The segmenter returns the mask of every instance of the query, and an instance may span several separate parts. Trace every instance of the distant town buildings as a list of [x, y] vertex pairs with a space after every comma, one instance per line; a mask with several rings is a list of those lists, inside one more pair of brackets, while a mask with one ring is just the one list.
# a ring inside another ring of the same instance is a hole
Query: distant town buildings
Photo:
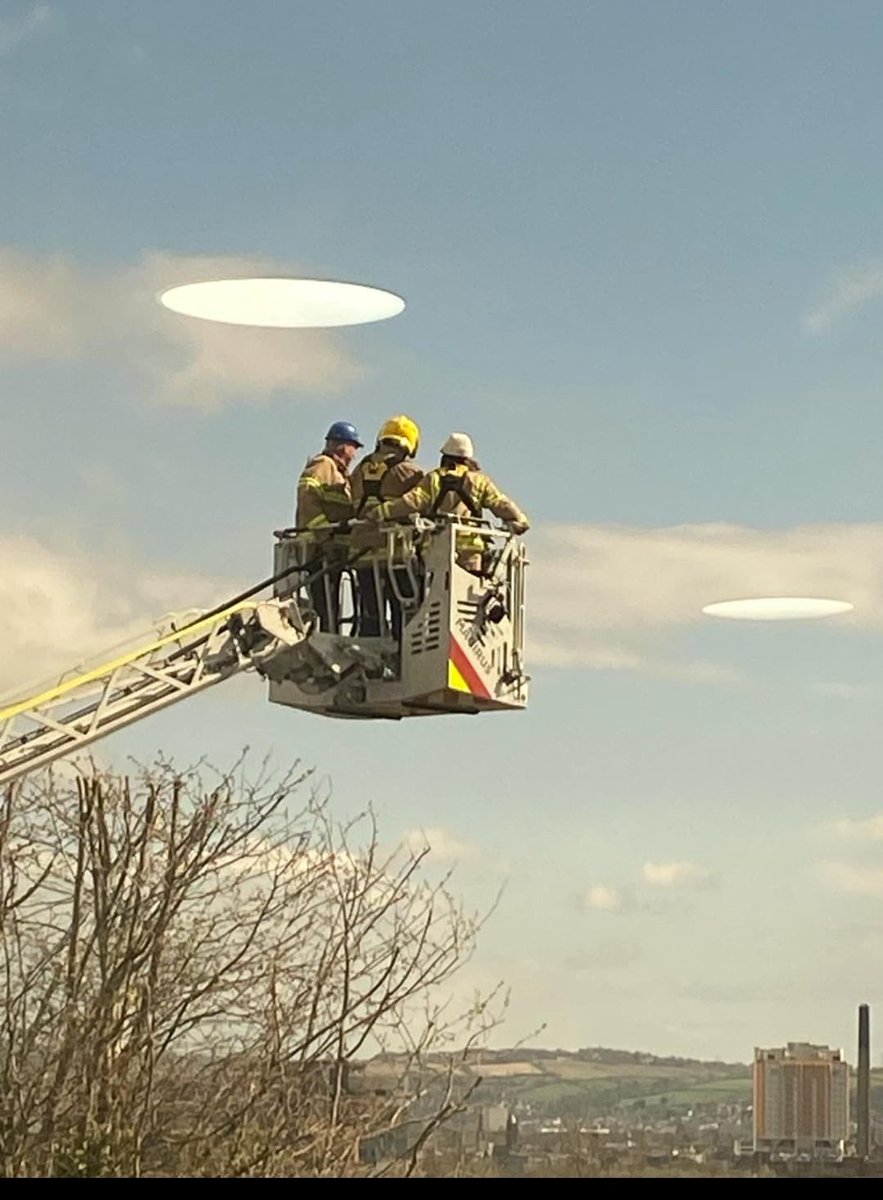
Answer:
[[849, 1069], [839, 1050], [801, 1042], [774, 1049], [756, 1048], [753, 1070], [754, 1149], [775, 1154], [814, 1158], [842, 1157], [849, 1132]]

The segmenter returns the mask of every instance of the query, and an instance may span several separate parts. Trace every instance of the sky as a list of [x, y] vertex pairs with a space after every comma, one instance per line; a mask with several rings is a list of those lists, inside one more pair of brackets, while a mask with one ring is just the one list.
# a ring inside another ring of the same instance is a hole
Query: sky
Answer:
[[[603, 1046], [748, 1062], [755, 1047], [804, 1040], [840, 1047], [855, 1062], [857, 1004], [883, 1009], [883, 491], [880, 484], [883, 435], [883, 10], [875, 0], [571, 0], [323, 1], [155, 0], [145, 7], [104, 0], [4, 0], [0, 6], [0, 402], [2, 406], [0, 572], [0, 690], [12, 691], [117, 643], [164, 613], [211, 606], [271, 573], [273, 530], [291, 522], [297, 476], [333, 419], [353, 420], [369, 442], [385, 417], [404, 410], [420, 423], [426, 467], [452, 429], [471, 433], [484, 469], [529, 513], [528, 710], [397, 723], [331, 721], [268, 704], [259, 679], [242, 676], [99, 743], [110, 764], [165, 753], [227, 765], [243, 746], [284, 766], [296, 758], [328, 783], [341, 818], [373, 804], [386, 842], [428, 843], [466, 904], [481, 909], [503, 892], [457, 985], [463, 994], [504, 981], [512, 998], [495, 1045]], [[370, 283], [406, 298], [395, 319], [342, 331], [233, 330], [169, 314], [154, 299], [169, 284], [256, 269]], [[768, 594], [845, 598], [854, 611], [818, 622], [727, 622], [701, 614], [713, 600]]]

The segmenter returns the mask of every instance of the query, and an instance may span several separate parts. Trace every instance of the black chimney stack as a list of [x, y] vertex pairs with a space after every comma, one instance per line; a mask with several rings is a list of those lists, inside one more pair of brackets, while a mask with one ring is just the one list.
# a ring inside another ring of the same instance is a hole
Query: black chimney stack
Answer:
[[869, 1006], [863, 1003], [859, 1008], [857, 1101], [857, 1156], [862, 1159], [868, 1159], [870, 1151], [870, 1039]]

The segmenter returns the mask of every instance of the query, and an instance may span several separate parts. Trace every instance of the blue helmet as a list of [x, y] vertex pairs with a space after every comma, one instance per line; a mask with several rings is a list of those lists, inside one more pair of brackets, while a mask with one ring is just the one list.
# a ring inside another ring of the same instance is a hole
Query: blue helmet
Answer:
[[326, 441], [333, 441], [353, 444], [361, 448], [363, 444], [354, 425], [346, 421], [337, 421], [331, 425], [326, 435]]

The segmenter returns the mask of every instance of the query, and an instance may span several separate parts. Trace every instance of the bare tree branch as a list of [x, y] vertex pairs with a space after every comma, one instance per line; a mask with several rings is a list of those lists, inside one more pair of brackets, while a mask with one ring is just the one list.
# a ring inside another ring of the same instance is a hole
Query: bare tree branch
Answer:
[[[424, 878], [424, 851], [382, 853], [373, 811], [340, 826], [332, 818], [326, 797], [297, 798], [310, 773], [295, 766], [275, 782], [265, 762], [250, 782], [244, 756], [225, 773], [201, 763], [182, 771], [163, 758], [122, 778], [82, 764], [73, 780], [48, 770], [6, 791], [0, 809], [0, 1176], [185, 1176], [415, 1174], [429, 1139], [467, 1105], [478, 1081], [446, 1047], [473, 1048], [494, 1024], [493, 996], [449, 1019], [440, 993], [467, 960], [483, 921], [462, 911], [448, 891], [449, 877], [435, 884]], [[378, 1165], [362, 1148], [414, 1123], [406, 1151], [389, 1152]], [[385, 1073], [383, 1087], [358, 1087], [359, 1076], [378, 1063]]]

